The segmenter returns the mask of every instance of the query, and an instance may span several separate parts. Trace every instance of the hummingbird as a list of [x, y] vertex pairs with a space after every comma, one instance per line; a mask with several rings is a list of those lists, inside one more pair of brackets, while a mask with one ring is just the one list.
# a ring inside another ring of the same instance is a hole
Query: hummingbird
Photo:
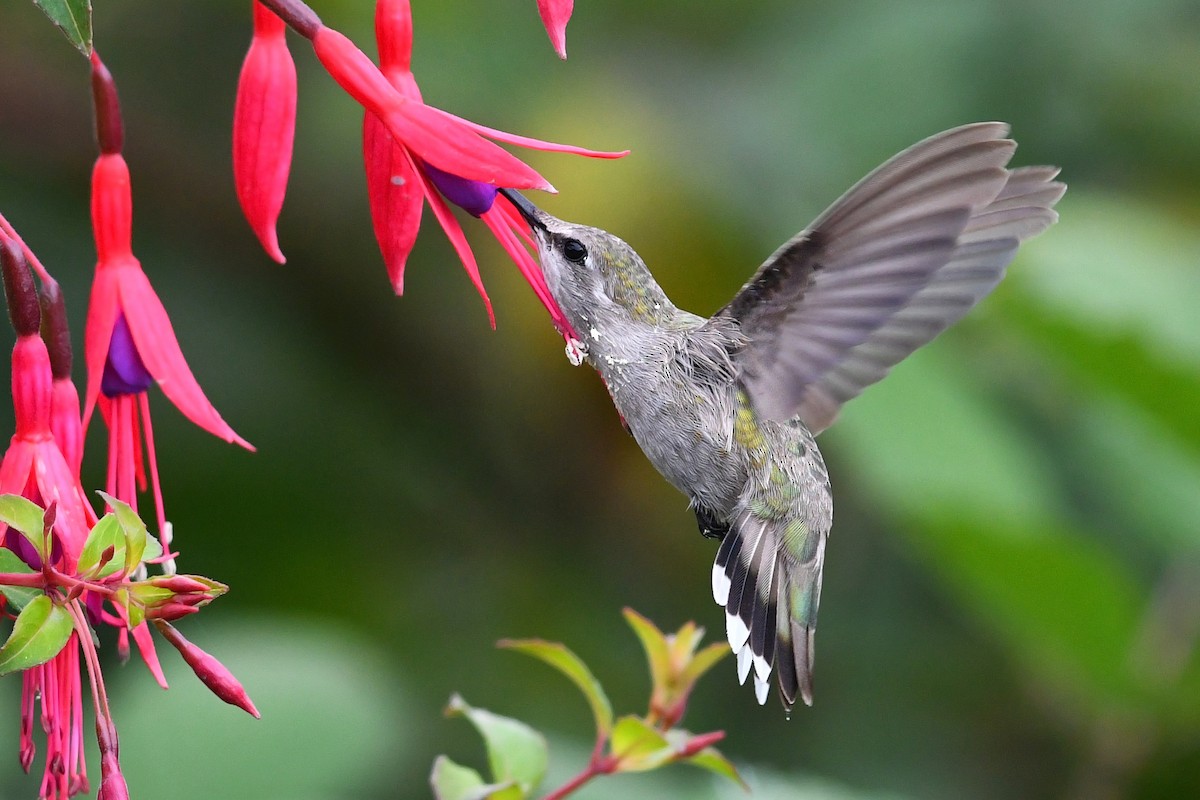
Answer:
[[1057, 221], [1054, 206], [1066, 190], [1055, 166], [1008, 167], [1016, 148], [1005, 123], [985, 122], [948, 129], [911, 146], [874, 170], [766, 259], [728, 304], [708, 319], [675, 307], [631, 246], [604, 230], [559, 220], [514, 191], [502, 190], [530, 225], [547, 287], [582, 342], [583, 358], [599, 372], [629, 432], [658, 471], [688, 498], [702, 535], [719, 540], [712, 572], [712, 596], [725, 610], [726, 631], [742, 685], [751, 674], [758, 704], [766, 703], [772, 670], [786, 712], [798, 701], [812, 705], [814, 644], [825, 552], [834, 514], [829, 476], [814, 438], [834, 422], [840, 407], [963, 316], [997, 285], [1021, 243]]

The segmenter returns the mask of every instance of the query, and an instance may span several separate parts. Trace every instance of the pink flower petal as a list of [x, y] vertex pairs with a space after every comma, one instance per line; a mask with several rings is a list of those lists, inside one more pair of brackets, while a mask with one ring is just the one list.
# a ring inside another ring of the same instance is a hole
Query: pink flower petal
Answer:
[[410, 71], [413, 34], [410, 0], [378, 0], [376, 6], [375, 27], [380, 66], [385, 75], [394, 70], [406, 71]]
[[432, 111], [462, 124], [482, 135], [510, 144], [548, 152], [558, 152], [595, 158], [610, 159], [621, 158], [629, 154], [630, 150], [616, 151], [598, 151], [572, 145], [557, 143], [519, 135], [488, 127], [459, 117], [451, 113], [435, 107], [427, 107]]
[[445, 171], [473, 180], [516, 188], [552, 189], [549, 183], [530, 167], [461, 123], [445, 118], [423, 104], [405, 98], [387, 80], [371, 60], [340, 32], [321, 26], [313, 37], [314, 51], [330, 75], [365, 108], [379, 117], [395, 139], [422, 159]]
[[148, 625], [144, 621], [132, 629], [132, 634], [141, 656], [157, 683], [164, 689], [169, 689], [157, 655], [154, 642]]
[[368, 112], [364, 117], [363, 144], [370, 210], [375, 234], [394, 290], [398, 295], [403, 293], [403, 278], [406, 262], [418, 235], [422, 212], [423, 196], [422, 186], [403, 148], [397, 145], [378, 118]]
[[235, 106], [233, 129], [233, 167], [238, 200], [248, 221], [268, 254], [279, 263], [286, 261], [277, 242], [276, 223], [284, 200], [293, 150], [297, 95], [297, 82], [295, 66], [287, 46], [284, 22], [259, 3], [254, 2], [254, 36], [240, 74]]
[[561, 59], [566, 59], [566, 27], [573, 10], [573, 0], [538, 0], [539, 13], [555, 51]]
[[428, 200], [436, 218], [449, 239], [473, 284], [484, 301], [491, 327], [495, 329], [495, 317], [490, 299], [483, 284], [474, 255], [457, 220], [447, 204], [429, 180], [420, 169], [416, 168], [416, 172], [419, 176], [425, 196]]
[[143, 271], [139, 269], [122, 269], [119, 279], [120, 304], [142, 361], [163, 392], [187, 418], [200, 427], [225, 441], [238, 444], [253, 452], [253, 446], [236, 434], [209, 402], [193, 375], [181, 351], [166, 311]]

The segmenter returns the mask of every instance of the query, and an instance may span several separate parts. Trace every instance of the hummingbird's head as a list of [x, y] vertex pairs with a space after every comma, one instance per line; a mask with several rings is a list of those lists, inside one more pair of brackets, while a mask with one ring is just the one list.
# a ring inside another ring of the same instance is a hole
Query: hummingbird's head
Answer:
[[513, 203], [531, 227], [538, 249], [540, 265], [550, 291], [573, 325], [582, 332], [603, 323], [625, 323], [662, 324], [670, 319], [675, 310], [637, 253], [624, 241], [601, 229], [565, 222], [539, 209], [517, 192], [503, 188], [500, 192]]

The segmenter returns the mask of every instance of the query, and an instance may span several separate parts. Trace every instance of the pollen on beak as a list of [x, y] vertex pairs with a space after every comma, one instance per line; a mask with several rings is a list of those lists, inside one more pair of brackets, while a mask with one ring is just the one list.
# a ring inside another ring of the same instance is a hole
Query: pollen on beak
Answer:
[[512, 189], [506, 188], [500, 188], [499, 193], [508, 199], [517, 209], [532, 228], [549, 231], [541, 218], [543, 213], [539, 209], [520, 193]]

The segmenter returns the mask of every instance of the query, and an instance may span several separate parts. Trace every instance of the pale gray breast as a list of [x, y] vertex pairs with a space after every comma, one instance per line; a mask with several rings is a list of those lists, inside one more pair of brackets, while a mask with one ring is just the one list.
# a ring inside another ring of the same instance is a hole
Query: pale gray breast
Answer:
[[619, 350], [598, 348], [588, 355], [608, 385], [616, 405], [645, 454], [665, 478], [690, 498], [714, 509], [730, 509], [746, 479], [744, 461], [734, 449], [732, 431], [735, 390], [733, 371], [724, 348], [714, 341], [697, 341], [688, 330], [657, 330], [651, 335], [629, 341], [630, 346]]

